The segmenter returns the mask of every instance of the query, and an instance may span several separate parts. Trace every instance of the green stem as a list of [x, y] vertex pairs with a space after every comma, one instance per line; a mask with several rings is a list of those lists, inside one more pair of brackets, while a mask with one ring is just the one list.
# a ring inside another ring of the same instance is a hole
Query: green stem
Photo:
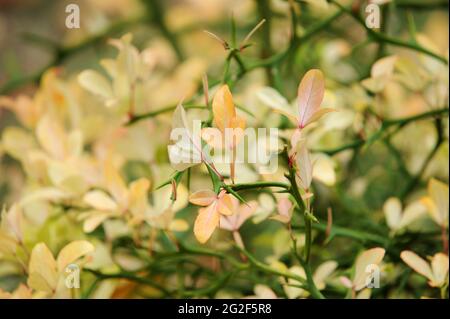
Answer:
[[228, 186], [235, 191], [248, 190], [258, 189], [263, 188], [276, 187], [280, 188], [289, 189], [289, 185], [285, 183], [279, 182], [257, 182], [253, 183], [239, 184], [233, 184]]

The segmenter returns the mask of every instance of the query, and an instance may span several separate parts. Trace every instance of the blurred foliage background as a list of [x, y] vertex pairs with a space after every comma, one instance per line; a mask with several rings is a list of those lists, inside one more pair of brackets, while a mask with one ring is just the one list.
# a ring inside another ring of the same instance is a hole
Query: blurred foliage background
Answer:
[[[211, 32], [233, 44], [231, 21], [233, 16], [237, 39], [242, 39], [264, 18], [264, 23], [251, 38], [252, 45], [238, 54], [247, 68], [241, 76], [232, 79], [231, 84], [237, 103], [257, 114], [261, 104], [254, 95], [261, 87], [272, 86], [289, 101], [295, 98], [300, 77], [309, 69], [320, 68], [326, 76], [332, 106], [342, 110], [343, 117], [328, 123], [330, 130], [312, 133], [312, 149], [332, 157], [336, 181], [328, 185], [319, 179], [312, 182], [315, 192], [314, 213], [321, 223], [315, 230], [312, 250], [313, 264], [334, 259], [345, 276], [354, 263], [355, 257], [362, 249], [378, 246], [386, 248], [387, 261], [383, 287], [372, 292], [374, 297], [413, 298], [440, 296], [428, 287], [424, 278], [406, 269], [400, 258], [401, 250], [410, 249], [424, 257], [442, 250], [440, 230], [430, 218], [413, 224], [407, 232], [393, 236], [386, 222], [383, 206], [389, 197], [398, 197], [404, 206], [425, 196], [430, 177], [448, 183], [448, 121], [446, 117], [401, 124], [398, 133], [367, 141], [379, 128], [384, 119], [406, 118], [440, 108], [448, 108], [448, 81], [443, 74], [448, 72], [448, 1], [434, 0], [391, 0], [382, 5], [382, 24], [380, 32], [387, 38], [376, 37], [354, 17], [365, 17], [364, 9], [367, 1], [338, 1], [347, 11], [331, 3], [325, 7], [305, 1], [261, 0], [113, 0], [46, 1], [32, 0], [0, 0], [0, 95], [16, 96], [20, 94], [32, 95], [49, 67], [58, 67], [58, 77], [75, 80], [77, 74], [86, 69], [102, 70], [98, 60], [116, 57], [116, 51], [106, 40], [133, 33], [133, 44], [140, 50], [152, 48], [157, 60], [153, 89], [149, 93], [143, 111], [156, 110], [175, 104], [187, 92], [201, 90], [201, 74], [207, 73], [211, 83], [221, 80], [229, 51], [203, 30]], [[245, 224], [241, 231], [248, 250], [261, 260], [280, 249], [280, 260], [288, 264], [292, 263], [285, 250], [273, 246], [287, 241], [284, 226], [271, 222], [256, 224]], [[19, 162], [7, 154], [2, 154], [0, 171], [0, 203], [8, 206], [21, 198], [27, 177]], [[381, 58], [393, 54], [411, 59], [412, 64], [402, 64], [397, 74], [401, 80], [388, 84], [381, 94], [363, 88], [361, 81], [370, 77], [372, 65]], [[413, 82], [419, 79], [423, 68], [445, 80], [439, 84], [445, 88], [440, 105], [433, 105], [426, 90], [416, 89]], [[140, 177], [154, 178], [145, 160], [129, 160], [121, 169], [128, 182]], [[245, 296], [253, 293], [253, 285], [239, 276], [217, 296]], [[78, 3], [81, 14], [81, 29], [67, 29], [65, 8], [68, 3]], [[0, 131], [9, 126], [18, 125], [15, 115], [5, 108], [0, 108]], [[12, 290], [23, 278], [15, 274], [2, 277], [0, 273], [0, 288]], [[141, 145], [152, 149], [151, 161], [166, 161], [163, 137], [158, 146]], [[342, 297], [346, 291], [335, 281], [323, 293], [331, 297]], [[281, 296], [286, 296], [273, 278], [261, 277], [254, 280], [271, 287]], [[333, 214], [334, 237], [325, 231], [330, 206]], [[178, 214], [191, 222], [196, 210], [189, 206]], [[289, 53], [277, 63], [261, 63], [284, 52]], [[194, 243], [192, 234], [178, 234], [179, 240]], [[239, 63], [232, 63], [230, 74], [241, 74]], [[297, 231], [302, 232], [302, 220], [294, 216]], [[125, 289], [114, 296], [135, 296]], [[243, 192], [249, 198], [258, 199], [259, 193]], [[127, 238], [123, 238], [115, 245], [128, 247]], [[293, 32], [298, 36], [297, 43], [292, 47]], [[190, 64], [180, 71], [180, 65], [187, 60]], [[192, 87], [181, 87], [187, 81], [194, 83]], [[416, 51], [417, 46], [426, 48], [427, 52]], [[103, 238], [102, 229], [93, 233]], [[162, 246], [173, 247], [162, 239]]]

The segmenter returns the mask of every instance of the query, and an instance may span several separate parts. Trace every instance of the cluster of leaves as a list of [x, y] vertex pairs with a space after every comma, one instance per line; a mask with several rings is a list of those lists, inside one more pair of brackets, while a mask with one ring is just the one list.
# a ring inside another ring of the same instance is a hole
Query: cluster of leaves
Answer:
[[[433, 297], [448, 298], [448, 186], [439, 172], [448, 160], [448, 88], [447, 61], [424, 35], [415, 35], [412, 43], [390, 38], [384, 32], [366, 31], [379, 49], [367, 72], [355, 77], [350, 63], [341, 62], [349, 51], [347, 42], [333, 43], [338, 56], [326, 57], [319, 63], [297, 62], [306, 54], [300, 45], [345, 13], [360, 22], [359, 14], [337, 1], [284, 2], [292, 24], [286, 50], [258, 60], [243, 57], [253, 35], [272, 31], [261, 22], [237, 46], [235, 22], [232, 18], [230, 43], [208, 31], [228, 52], [221, 81], [208, 81], [206, 61], [192, 57], [166, 68], [169, 47], [158, 45], [139, 50], [133, 45], [131, 33], [109, 41], [118, 52], [116, 57], [100, 60], [103, 70], [84, 70], [75, 76], [63, 76], [58, 68], [46, 70], [34, 95], [0, 96], [0, 106], [14, 114], [18, 124], [4, 128], [1, 135], [0, 154], [19, 168], [20, 190], [2, 209], [0, 234], [0, 285], [0, 297], [12, 298], [211, 297], [293, 298]], [[244, 143], [244, 128], [275, 127], [281, 131], [276, 148], [257, 142], [271, 156], [281, 160], [275, 172], [261, 174], [256, 163], [235, 162], [236, 149]], [[298, 9], [331, 11], [330, 17], [300, 34], [297, 21]], [[401, 133], [411, 127], [435, 143], [416, 174], [409, 173], [423, 160], [423, 147], [417, 148], [414, 132]], [[81, 290], [66, 286], [66, 267], [75, 262], [81, 270]], [[170, 130], [182, 128], [189, 138], [170, 145]], [[404, 175], [398, 190], [385, 186], [393, 173]], [[273, 19], [268, 1], [257, 1], [265, 20]], [[408, 48], [412, 55], [396, 52], [384, 53], [386, 44]], [[379, 288], [369, 289], [375, 267], [382, 278]], [[284, 95], [292, 84], [299, 88], [292, 104]], [[231, 154], [231, 163], [224, 165], [216, 158], [222, 150]], [[353, 83], [337, 80], [339, 71], [351, 75]], [[430, 162], [437, 162], [437, 173], [425, 176]], [[252, 71], [259, 72], [260, 84], [252, 88]], [[391, 158], [397, 162], [398, 172], [389, 171]], [[389, 154], [377, 152], [379, 144], [384, 145]], [[194, 120], [201, 121], [201, 130], [194, 130]], [[385, 11], [394, 2], [384, 1]], [[234, 139], [225, 138], [231, 130]], [[440, 151], [445, 161], [437, 160]], [[307, 49], [312, 59], [316, 53]], [[430, 255], [430, 265], [424, 258]]]

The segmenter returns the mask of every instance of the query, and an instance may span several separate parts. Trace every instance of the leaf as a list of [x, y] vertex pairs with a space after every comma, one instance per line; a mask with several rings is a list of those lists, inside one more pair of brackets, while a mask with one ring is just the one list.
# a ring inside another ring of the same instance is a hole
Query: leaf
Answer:
[[28, 286], [38, 291], [43, 291], [49, 293], [53, 293], [56, 287], [57, 281], [57, 269], [56, 262], [52, 254], [48, 248], [44, 243], [38, 243], [32, 250], [28, 269], [29, 275], [27, 282]]
[[104, 167], [104, 175], [106, 187], [109, 192], [113, 197], [118, 204], [122, 207], [126, 207], [128, 203], [128, 190], [122, 177], [117, 169], [114, 165], [111, 158], [106, 160]]
[[57, 188], [51, 187], [44, 187], [32, 192], [29, 194], [23, 197], [19, 203], [22, 206], [24, 206], [35, 201], [57, 201], [55, 202], [68, 198], [68, 194]]
[[265, 87], [257, 92], [257, 97], [266, 105], [278, 112], [286, 116], [292, 123], [298, 124], [297, 115], [293, 110], [286, 99], [274, 89], [269, 87]]
[[298, 142], [295, 149], [296, 155], [296, 161], [298, 172], [298, 176], [300, 183], [301, 187], [306, 190], [310, 188], [312, 181], [313, 167], [309, 151], [306, 145], [306, 141], [303, 139]]
[[247, 204], [239, 205], [239, 201], [236, 198], [232, 197], [233, 207], [234, 214], [230, 216], [221, 216], [220, 221], [220, 228], [225, 230], [232, 231], [237, 231], [252, 215], [256, 209], [258, 205], [256, 201], [251, 201]]
[[207, 207], [199, 209], [199, 213], [195, 221], [194, 226], [194, 234], [198, 241], [203, 244], [207, 242], [216, 228], [219, 224], [220, 217], [220, 213], [219, 213], [215, 202]]
[[230, 122], [236, 115], [235, 107], [233, 101], [232, 95], [229, 89], [228, 85], [222, 85], [216, 93], [213, 99], [212, 106], [214, 117], [214, 122], [218, 129], [223, 133], [225, 132], [225, 128], [231, 127]]
[[146, 211], [148, 207], [148, 201], [147, 194], [150, 187], [150, 183], [148, 179], [144, 178], [140, 178], [134, 181], [130, 185], [129, 190], [128, 207], [131, 212], [135, 217], [139, 218], [143, 218]]
[[188, 168], [199, 164], [205, 159], [202, 153], [201, 142], [201, 131], [197, 132], [193, 132], [193, 128], [189, 126], [186, 113], [181, 103], [180, 103], [174, 111], [172, 119], [172, 125], [171, 140], [178, 138], [174, 144], [168, 146], [169, 159], [172, 167], [178, 171], [183, 171]]
[[323, 75], [321, 71], [316, 69], [314, 69], [307, 72], [303, 78], [298, 88], [298, 110], [299, 114], [298, 123], [299, 127], [302, 128], [309, 124], [314, 117], [316, 113], [319, 109], [324, 97], [325, 87], [325, 83]]
[[234, 212], [235, 208], [233, 203], [233, 199], [230, 195], [226, 194], [223, 194], [217, 201], [217, 209], [220, 214], [228, 216], [233, 215], [235, 211]]
[[36, 131], [36, 135], [40, 144], [44, 150], [50, 154], [54, 158], [62, 160], [66, 157], [68, 148], [67, 149], [66, 140], [67, 138], [66, 133], [63, 128], [58, 119], [53, 116], [46, 114], [40, 120], [37, 126]]
[[107, 79], [104, 76], [97, 72], [92, 70], [86, 70], [81, 72], [78, 76], [78, 80], [81, 86], [85, 89], [105, 99], [109, 99], [113, 98], [113, 93], [111, 85]]
[[85, 203], [91, 206], [96, 209], [113, 211], [118, 209], [118, 207], [115, 201], [109, 196], [102, 191], [96, 190], [88, 192], [84, 195], [83, 200]]
[[23, 215], [22, 211], [19, 206], [20, 205], [14, 204], [8, 211], [6, 214], [6, 220], [9, 226], [9, 230], [13, 233], [15, 237], [18, 242], [23, 242]]
[[34, 137], [25, 130], [21, 128], [17, 127], [5, 127], [2, 133], [0, 144], [3, 148], [4, 151], [14, 158], [20, 160], [25, 160], [27, 154], [37, 146]]
[[410, 267], [415, 271], [429, 279], [430, 281], [434, 281], [434, 276], [432, 270], [427, 262], [412, 251], [402, 251], [400, 255], [401, 259]]
[[324, 263], [319, 266], [314, 273], [313, 278], [314, 282], [319, 290], [321, 290], [325, 288], [325, 280], [334, 272], [338, 265], [336, 261], [331, 260]]
[[399, 199], [395, 197], [392, 197], [387, 200], [386, 201], [383, 206], [383, 210], [386, 220], [387, 224], [389, 228], [395, 230], [399, 229], [400, 224], [402, 216], [402, 205]]
[[17, 246], [17, 243], [15, 239], [7, 234], [2, 233], [1, 229], [0, 232], [0, 255], [15, 255]]
[[217, 199], [217, 196], [213, 191], [209, 190], [200, 190], [190, 195], [189, 200], [192, 204], [200, 206], [209, 206], [213, 201]]
[[254, 288], [255, 297], [261, 299], [277, 299], [277, 297], [273, 290], [271, 289], [267, 286], [261, 284], [257, 284]]
[[371, 77], [362, 81], [361, 83], [365, 88], [374, 93], [377, 93], [383, 90], [386, 85], [391, 78], [393, 74], [394, 69], [397, 58], [396, 56], [389, 56], [380, 59], [374, 63], [371, 69]]
[[63, 272], [68, 265], [74, 262], [78, 259], [94, 251], [95, 249], [93, 245], [89, 242], [84, 240], [80, 240], [78, 241], [74, 241], [65, 246], [60, 252], [57, 258], [57, 268], [59, 272]]
[[402, 228], [406, 227], [418, 219], [422, 216], [426, 214], [426, 209], [425, 205], [421, 202], [419, 200], [408, 205], [405, 209], [398, 228]]
[[391, 56], [384, 57], [375, 62], [371, 69], [371, 76], [372, 78], [383, 77], [388, 77], [392, 75], [394, 70], [395, 64], [398, 58], [395, 55]]
[[369, 274], [366, 270], [368, 266], [373, 265], [379, 265], [381, 262], [385, 254], [385, 250], [382, 248], [373, 248], [365, 251], [357, 257], [355, 264], [355, 273], [353, 281], [353, 286], [356, 292], [360, 290], [366, 286], [366, 280]]
[[281, 198], [278, 202], [277, 204], [278, 214], [274, 216], [271, 216], [270, 219], [276, 220], [280, 222], [285, 224], [289, 223], [292, 217], [292, 213], [293, 207], [292, 202], [287, 198]]
[[440, 226], [448, 226], [449, 208], [449, 187], [445, 184], [433, 178], [432, 178], [428, 185], [428, 190], [429, 194], [437, 208], [437, 216], [435, 216], [440, 222]]
[[442, 253], [438, 253], [433, 256], [431, 263], [433, 274], [434, 280], [433, 284], [437, 287], [442, 287], [445, 283], [448, 276], [449, 268], [449, 259], [447, 255]]
[[107, 212], [95, 211], [91, 211], [87, 218], [84, 219], [83, 226], [83, 230], [85, 233], [89, 233], [93, 231], [100, 225], [108, 218], [112, 215], [111, 214]]

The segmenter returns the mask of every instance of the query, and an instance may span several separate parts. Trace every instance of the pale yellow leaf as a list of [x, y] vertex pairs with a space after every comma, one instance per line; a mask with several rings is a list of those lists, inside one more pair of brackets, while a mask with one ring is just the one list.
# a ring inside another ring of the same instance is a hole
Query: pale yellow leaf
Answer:
[[321, 290], [325, 288], [325, 282], [328, 277], [334, 272], [338, 265], [336, 261], [331, 260], [321, 264], [316, 270], [313, 275], [313, 279], [318, 289]]
[[386, 220], [387, 224], [389, 228], [394, 230], [399, 229], [402, 216], [402, 205], [399, 199], [395, 197], [392, 197], [387, 199], [383, 206], [383, 210]]
[[115, 201], [108, 195], [102, 191], [98, 190], [93, 190], [95, 191], [91, 191], [84, 195], [83, 200], [85, 203], [96, 209], [113, 211], [118, 209], [118, 207]]
[[63, 272], [68, 265], [74, 262], [80, 258], [94, 251], [94, 246], [90, 242], [83, 240], [74, 241], [65, 246], [59, 253], [57, 259], [57, 268], [59, 272]]
[[104, 76], [97, 72], [92, 70], [86, 70], [81, 72], [78, 76], [78, 80], [81, 86], [85, 89], [103, 98], [108, 99], [113, 97], [113, 92], [110, 84], [108, 80]]
[[355, 272], [353, 282], [353, 286], [356, 291], [360, 290], [366, 286], [366, 281], [371, 272], [367, 272], [369, 266], [374, 265], [379, 265], [384, 257], [385, 251], [383, 248], [373, 248], [368, 250], [367, 250], [360, 254], [357, 258], [355, 264]]
[[449, 271], [449, 259], [447, 255], [442, 253], [438, 253], [433, 256], [431, 263], [432, 270], [434, 279], [433, 282], [434, 286], [438, 287], [442, 287], [445, 283], [447, 279]]
[[128, 190], [123, 179], [122, 178], [118, 170], [114, 165], [111, 158], [105, 161], [104, 172], [106, 186], [109, 192], [114, 198], [117, 203], [122, 207], [126, 207], [128, 199]]
[[89, 233], [93, 231], [108, 218], [111, 216], [109, 213], [103, 212], [95, 212], [95, 211], [85, 219], [83, 223], [83, 231], [87, 233]]
[[410, 267], [418, 273], [424, 276], [430, 280], [430, 281], [434, 281], [434, 278], [432, 270], [427, 262], [412, 251], [403, 251], [400, 255], [401, 259]]
[[431, 179], [428, 185], [428, 190], [429, 194], [436, 206], [439, 217], [440, 222], [441, 220], [441, 225], [448, 226], [449, 210], [449, 188], [446, 184], [435, 179]]
[[28, 286], [36, 290], [51, 293], [55, 290], [57, 282], [57, 267], [56, 262], [52, 254], [48, 248], [44, 243], [39, 243], [35, 245], [31, 253], [28, 271], [29, 273], [28, 282]]
[[145, 178], [141, 178], [135, 181], [130, 184], [129, 191], [129, 197], [128, 201], [129, 209], [135, 217], [139, 217], [143, 218], [148, 206], [148, 200], [147, 196], [150, 185], [150, 182]]
[[36, 135], [42, 148], [46, 151], [53, 157], [61, 160], [65, 158], [67, 154], [67, 136], [65, 131], [58, 119], [48, 114], [42, 117], [39, 122], [36, 129]]

